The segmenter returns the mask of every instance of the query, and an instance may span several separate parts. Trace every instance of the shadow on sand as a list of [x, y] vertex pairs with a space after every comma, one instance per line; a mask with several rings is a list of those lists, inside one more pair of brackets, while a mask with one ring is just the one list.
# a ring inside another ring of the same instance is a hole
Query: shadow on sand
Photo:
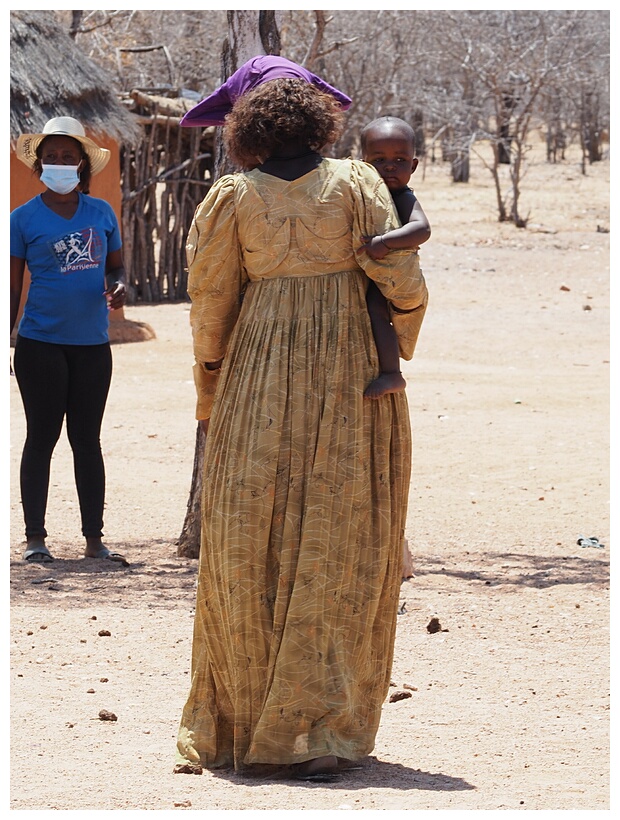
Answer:
[[342, 769], [337, 779], [326, 782], [310, 782], [295, 779], [291, 774], [290, 769], [273, 766], [258, 766], [245, 772], [236, 772], [231, 769], [208, 770], [211, 776], [239, 785], [256, 786], [275, 781], [293, 787], [343, 789], [348, 791], [366, 789], [387, 789], [405, 791], [413, 790], [446, 792], [474, 790], [476, 787], [461, 778], [437, 772], [428, 772], [408, 767], [401, 764], [381, 761], [373, 757], [367, 757], [354, 768]]

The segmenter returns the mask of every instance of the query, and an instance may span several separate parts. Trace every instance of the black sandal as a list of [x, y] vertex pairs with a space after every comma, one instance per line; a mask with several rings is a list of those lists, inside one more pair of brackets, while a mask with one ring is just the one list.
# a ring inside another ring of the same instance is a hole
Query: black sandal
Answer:
[[26, 562], [33, 563], [48, 563], [53, 562], [54, 558], [45, 545], [40, 545], [29, 548], [27, 548], [23, 554], [23, 558]]

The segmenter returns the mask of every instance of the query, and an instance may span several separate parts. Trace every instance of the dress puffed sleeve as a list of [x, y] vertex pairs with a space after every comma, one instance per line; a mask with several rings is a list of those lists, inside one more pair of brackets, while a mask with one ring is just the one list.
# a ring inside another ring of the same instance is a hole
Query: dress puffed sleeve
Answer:
[[195, 213], [188, 236], [186, 247], [188, 266], [188, 293], [192, 302], [190, 312], [195, 363], [193, 371], [197, 394], [196, 419], [208, 419], [220, 370], [209, 370], [205, 363], [217, 363], [224, 357], [230, 336], [239, 315], [242, 294], [247, 278], [241, 259], [235, 210], [236, 175], [226, 175], [215, 182]]
[[[356, 260], [367, 276], [375, 282], [388, 301], [392, 323], [398, 336], [400, 356], [409, 361], [413, 355], [428, 302], [428, 291], [420, 266], [418, 253], [410, 250], [391, 250], [382, 260], [373, 260], [365, 251], [356, 251]], [[364, 237], [381, 235], [400, 226], [400, 222], [388, 188], [374, 168], [365, 162], [353, 160], [351, 164], [352, 170], [352, 187], [354, 194], [353, 242], [356, 249], [364, 245]]]

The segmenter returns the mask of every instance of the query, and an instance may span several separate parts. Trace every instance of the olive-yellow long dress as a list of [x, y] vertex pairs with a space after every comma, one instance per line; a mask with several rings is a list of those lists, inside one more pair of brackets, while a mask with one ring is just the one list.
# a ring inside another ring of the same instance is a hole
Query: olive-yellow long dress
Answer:
[[[389, 192], [373, 168], [360, 161], [324, 159], [316, 170], [289, 182], [257, 170], [220, 178], [197, 209], [187, 245], [199, 419], [211, 417], [204, 462], [201, 550], [192, 654], [191, 686], [178, 733], [177, 761], [209, 767], [296, 763], [327, 755], [356, 760], [371, 752], [389, 684], [396, 622], [411, 459], [409, 414], [405, 392], [365, 401], [363, 390], [378, 373], [378, 361], [364, 298], [370, 276], [391, 303], [403, 358], [411, 358], [426, 305], [427, 291], [416, 253], [395, 250], [378, 262], [359, 250], [364, 236], [382, 233], [399, 225]], [[203, 365], [224, 358], [220, 372], [209, 372]]]

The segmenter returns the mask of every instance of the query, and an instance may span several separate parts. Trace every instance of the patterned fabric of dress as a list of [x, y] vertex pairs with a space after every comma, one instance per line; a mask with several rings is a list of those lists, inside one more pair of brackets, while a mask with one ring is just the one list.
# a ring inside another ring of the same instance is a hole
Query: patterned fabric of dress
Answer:
[[[396, 621], [411, 458], [409, 414], [405, 392], [364, 401], [363, 391], [379, 370], [365, 299], [369, 276], [402, 313], [394, 316], [403, 356], [411, 358], [426, 306], [427, 292], [416, 253], [396, 250], [379, 262], [358, 251], [365, 235], [383, 233], [399, 224], [389, 193], [373, 168], [360, 161], [325, 159], [317, 169], [291, 182], [256, 171], [220, 178], [197, 210], [188, 240], [189, 282], [199, 418], [211, 418], [205, 453], [202, 536], [192, 655], [191, 685], [178, 736], [178, 761], [240, 768], [253, 763], [292, 764], [329, 754], [355, 761], [371, 752], [390, 678]], [[224, 357], [220, 372], [208, 372], [202, 364]]]

